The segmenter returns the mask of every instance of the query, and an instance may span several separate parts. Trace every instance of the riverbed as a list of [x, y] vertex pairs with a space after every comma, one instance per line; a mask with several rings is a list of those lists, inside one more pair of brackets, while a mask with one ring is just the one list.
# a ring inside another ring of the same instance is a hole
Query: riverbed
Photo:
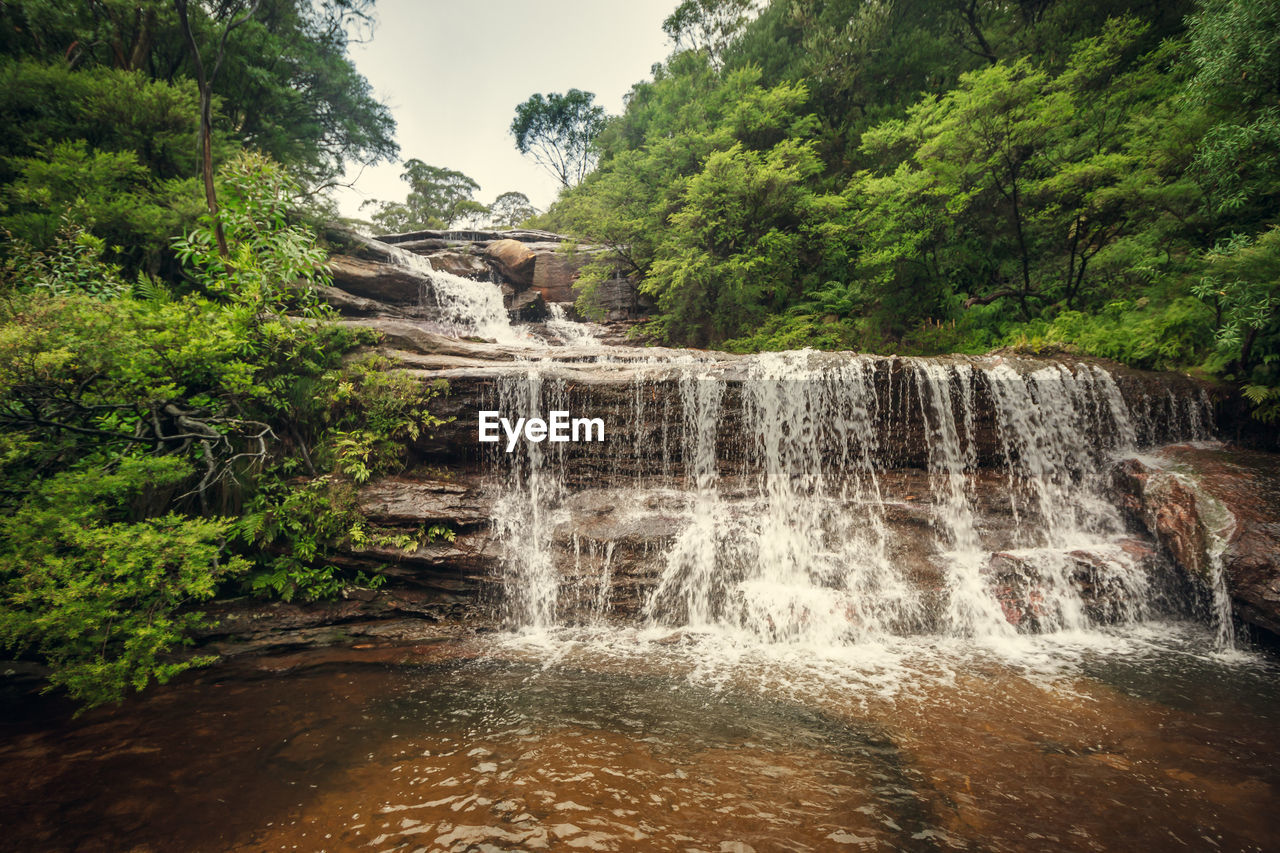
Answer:
[[437, 635], [421, 642], [321, 649], [239, 660], [200, 671], [124, 704], [74, 717], [55, 700], [14, 699], [0, 738], [0, 847], [16, 850], [254, 851], [261, 850], [994, 850], [1273, 849], [1280, 834], [1280, 666], [1268, 652], [1216, 652], [1210, 630], [1190, 623], [1156, 622], [1115, 630], [1025, 637], [993, 644], [906, 636], [837, 649], [757, 642], [732, 633], [623, 629]]

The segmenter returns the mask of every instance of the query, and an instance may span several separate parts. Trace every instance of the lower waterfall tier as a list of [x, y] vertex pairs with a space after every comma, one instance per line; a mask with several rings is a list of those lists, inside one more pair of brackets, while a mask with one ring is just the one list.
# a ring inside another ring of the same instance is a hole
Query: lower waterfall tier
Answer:
[[[1116, 461], [1153, 444], [1211, 438], [1213, 407], [1204, 387], [1180, 376], [1111, 371], [1096, 363], [1004, 357], [917, 359], [797, 352], [738, 357], [714, 353], [638, 350], [532, 352], [490, 346], [469, 351], [464, 341], [416, 343], [408, 334], [390, 341], [405, 368], [451, 385], [439, 408], [455, 420], [415, 447], [425, 466], [447, 463], [466, 473], [451, 481], [407, 478], [376, 484], [365, 492], [366, 511], [395, 525], [452, 523], [460, 533], [455, 543], [425, 546], [406, 558], [455, 569], [483, 586], [500, 623], [525, 630], [620, 621], [675, 630], [725, 631], [762, 641], [839, 646], [888, 635], [929, 634], [999, 641], [1024, 633], [1080, 632], [1174, 612], [1203, 611], [1207, 620], [1231, 618], [1206, 604], [1212, 590], [1174, 570], [1141, 522], [1121, 512], [1114, 483]], [[604, 442], [478, 441], [479, 412], [494, 412], [513, 422], [563, 412], [604, 422]], [[375, 550], [355, 557], [383, 561], [395, 555]]]

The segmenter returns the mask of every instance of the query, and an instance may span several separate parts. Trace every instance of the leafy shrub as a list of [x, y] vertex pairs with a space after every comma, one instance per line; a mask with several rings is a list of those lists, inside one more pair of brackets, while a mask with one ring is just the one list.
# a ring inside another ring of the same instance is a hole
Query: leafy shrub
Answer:
[[196, 519], [173, 513], [137, 520], [129, 504], [147, 492], [178, 489], [191, 473], [189, 462], [171, 456], [121, 459], [112, 466], [65, 472], [41, 481], [0, 523], [0, 590], [5, 606], [0, 609], [0, 645], [17, 650], [32, 648], [41, 653], [52, 667], [50, 686], [59, 686], [87, 705], [120, 700], [129, 689], [140, 690], [153, 680], [162, 683], [185, 669], [208, 662], [208, 657], [177, 659], [170, 653], [188, 642], [189, 631], [203, 623], [200, 613], [180, 610], [187, 603], [211, 598], [220, 582], [246, 571], [249, 563], [226, 552], [227, 518]]
[[1087, 314], [1077, 311], [1063, 311], [1050, 321], [1034, 321], [1018, 327], [1003, 339], [1004, 345], [1037, 352], [1049, 349], [1061, 349], [1082, 354], [1112, 359], [1142, 368], [1163, 369], [1197, 363], [1203, 359], [1212, 346], [1212, 313], [1196, 299], [1184, 297], [1163, 306], [1149, 306], [1143, 299], [1136, 303], [1125, 301], [1113, 301], [1099, 314]]

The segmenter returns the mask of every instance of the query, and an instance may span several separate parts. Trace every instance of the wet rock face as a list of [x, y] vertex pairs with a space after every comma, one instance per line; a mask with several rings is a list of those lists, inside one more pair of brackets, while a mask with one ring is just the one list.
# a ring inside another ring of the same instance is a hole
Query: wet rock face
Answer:
[[[993, 554], [984, 570], [984, 574], [999, 603], [1007, 621], [1021, 631], [1034, 633], [1062, 629], [1061, 614], [1053, 611], [1045, 593], [1052, 582], [1046, 583], [1044, 561], [1015, 552], [998, 552]], [[1099, 553], [1087, 550], [1077, 550], [1052, 557], [1061, 573], [1060, 577], [1080, 592], [1085, 614], [1096, 624], [1115, 624], [1130, 616], [1131, 595], [1108, 569], [1107, 561]], [[1121, 542], [1122, 551], [1138, 565], [1142, 576], [1149, 579], [1161, 579], [1163, 567], [1154, 548], [1138, 539], [1128, 539]]]
[[1280, 638], [1280, 455], [1228, 448], [1166, 447], [1151, 459], [1125, 461], [1116, 474], [1116, 485], [1124, 508], [1146, 525], [1180, 568], [1202, 585], [1213, 568], [1215, 550], [1221, 549], [1219, 558], [1236, 618]]
[[336, 287], [347, 294], [393, 306], [418, 306], [422, 289], [430, 286], [430, 281], [423, 276], [408, 269], [379, 261], [334, 254], [329, 261], [329, 269]]
[[393, 526], [447, 524], [455, 528], [468, 529], [487, 524], [492, 514], [492, 500], [483, 495], [474, 482], [460, 478], [444, 479], [413, 479], [405, 477], [389, 477], [369, 484], [361, 489], [358, 496], [360, 509], [368, 519], [376, 523]]
[[[556, 396], [556, 408], [605, 419], [606, 443], [568, 445], [573, 483], [659, 472], [684, 460], [689, 448], [683, 437], [687, 414], [681, 399], [679, 370], [647, 364], [577, 362], [567, 349], [561, 362], [546, 363], [539, 371], [544, 393]], [[415, 449], [427, 459], [479, 461], [486, 447], [476, 441], [478, 411], [503, 409], [499, 390], [509, 377], [526, 375], [526, 367], [510, 363], [514, 354], [500, 347], [451, 343], [425, 333], [408, 334], [405, 324], [385, 323], [395, 349], [385, 354], [407, 367], [421, 368], [423, 378], [445, 378], [451, 390], [438, 404], [451, 421], [421, 439]], [[879, 357], [871, 369], [877, 404], [872, 414], [876, 444], [873, 460], [880, 469], [928, 468], [931, 422], [911, 361]], [[1127, 377], [1118, 387], [1131, 409], [1141, 413], [1144, 400], [1151, 400], [1149, 416], [1140, 416], [1133, 425], [1140, 446], [1191, 435], [1186, 401], [1196, 401], [1198, 388], [1191, 380], [1173, 374], [1144, 374]], [[746, 471], [759, 461], [743, 423], [743, 393], [750, 379], [739, 357], [724, 354], [722, 362], [711, 362], [726, 382], [716, 430], [718, 472], [729, 475]], [[1021, 449], [999, 431], [990, 381], [979, 371], [972, 390], [975, 403], [971, 423], [977, 465], [983, 468], [1000, 468]], [[1116, 437], [1107, 433], [1106, 412], [1097, 412], [1099, 450]], [[631, 350], [638, 360], [647, 352], [664, 353], [657, 350]], [[1051, 362], [1030, 361], [1024, 368], [1042, 367]], [[442, 348], [458, 358], [439, 357]], [[418, 353], [434, 356], [425, 362]]]

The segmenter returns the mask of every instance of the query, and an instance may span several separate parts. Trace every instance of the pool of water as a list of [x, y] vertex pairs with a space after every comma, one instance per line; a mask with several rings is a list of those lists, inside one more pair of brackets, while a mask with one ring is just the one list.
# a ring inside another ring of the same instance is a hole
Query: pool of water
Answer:
[[123, 705], [72, 718], [57, 704], [12, 704], [0, 738], [0, 848], [19, 850], [247, 851], [252, 850], [486, 851], [499, 850], [992, 850], [1275, 849], [1280, 836], [1280, 670], [1273, 657], [1250, 653], [1216, 654], [1203, 628], [1160, 623], [1123, 632], [1031, 638], [998, 647], [916, 637], [840, 649], [761, 645], [731, 635], [613, 630], [457, 637], [434, 643], [327, 650], [238, 662], [207, 670]]

